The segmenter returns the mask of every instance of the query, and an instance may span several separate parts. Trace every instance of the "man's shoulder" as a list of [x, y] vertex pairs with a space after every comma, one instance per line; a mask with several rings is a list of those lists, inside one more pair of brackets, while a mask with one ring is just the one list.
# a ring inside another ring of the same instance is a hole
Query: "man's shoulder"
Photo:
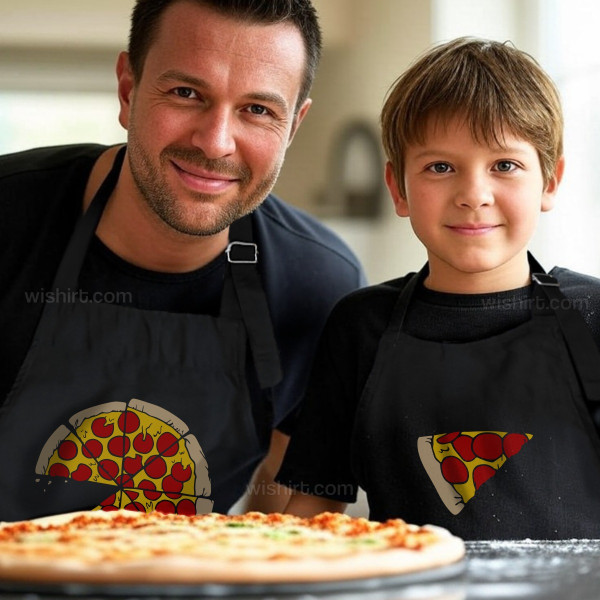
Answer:
[[267, 250], [271, 247], [279, 256], [280, 261], [285, 259], [311, 261], [317, 260], [324, 261], [328, 264], [341, 264], [358, 274], [363, 272], [360, 263], [354, 252], [348, 246], [334, 231], [306, 212], [296, 207], [289, 205], [273, 195], [269, 195], [265, 201], [255, 212], [254, 221], [261, 243]]
[[35, 173], [49, 173], [69, 169], [78, 164], [92, 164], [107, 147], [96, 144], [77, 144], [75, 145], [67, 145], [35, 148], [0, 156], [0, 180], [6, 181], [13, 177], [24, 175], [28, 177]]

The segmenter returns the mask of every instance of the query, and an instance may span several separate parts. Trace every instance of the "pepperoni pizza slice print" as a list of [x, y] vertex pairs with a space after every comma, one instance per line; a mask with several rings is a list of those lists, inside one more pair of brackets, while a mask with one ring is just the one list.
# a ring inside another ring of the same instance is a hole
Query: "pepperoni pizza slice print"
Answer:
[[484, 431], [467, 431], [419, 437], [417, 443], [420, 459], [439, 496], [448, 510], [455, 515], [463, 510], [467, 502], [472, 499], [480, 487], [498, 471], [508, 459], [521, 451], [522, 447], [532, 439], [533, 435], [528, 433], [515, 433]]
[[206, 459], [196, 438], [190, 434], [186, 425], [171, 413], [156, 405], [134, 399], [127, 403], [108, 403], [90, 408], [73, 415], [67, 423], [58, 427], [43, 446], [36, 467], [36, 474], [82, 482], [97, 483], [114, 487], [114, 493], [106, 497], [95, 509], [108, 511], [122, 509], [148, 512], [155, 510], [168, 513], [200, 514], [212, 511], [211, 486]]

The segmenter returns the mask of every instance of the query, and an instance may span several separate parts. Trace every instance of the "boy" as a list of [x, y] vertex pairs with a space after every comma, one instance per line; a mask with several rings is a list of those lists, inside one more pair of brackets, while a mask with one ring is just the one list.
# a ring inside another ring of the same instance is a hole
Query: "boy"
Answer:
[[351, 294], [335, 307], [322, 337], [304, 409], [277, 480], [296, 490], [286, 511], [304, 515], [326, 510], [343, 510], [346, 503], [355, 501], [357, 485], [366, 491], [372, 519], [401, 518], [413, 523], [436, 523], [467, 539], [600, 537], [600, 440], [592, 418], [600, 396], [600, 280], [555, 267], [549, 276], [526, 250], [541, 212], [551, 210], [563, 172], [561, 106], [554, 84], [532, 58], [508, 44], [463, 37], [430, 50], [398, 79], [382, 111], [383, 142], [387, 154], [386, 181], [399, 216], [410, 218], [413, 229], [427, 249], [428, 262], [420, 272]]

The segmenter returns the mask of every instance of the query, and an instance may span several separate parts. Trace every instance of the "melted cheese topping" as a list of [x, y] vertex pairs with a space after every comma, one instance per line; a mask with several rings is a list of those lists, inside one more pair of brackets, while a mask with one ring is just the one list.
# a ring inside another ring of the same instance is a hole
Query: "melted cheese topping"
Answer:
[[169, 556], [200, 558], [218, 558], [225, 561], [258, 560], [276, 561], [293, 558], [333, 558], [381, 551], [393, 548], [421, 549], [435, 542], [438, 536], [431, 530], [408, 525], [400, 519], [380, 523], [336, 513], [323, 513], [311, 519], [304, 519], [290, 515], [254, 513], [229, 516], [214, 513], [190, 517], [157, 513], [135, 513], [128, 510], [109, 513], [83, 513], [63, 522], [52, 519], [5, 524], [0, 529], [0, 557], [7, 554], [62, 559], [74, 559], [85, 564], [109, 561], [120, 563]]

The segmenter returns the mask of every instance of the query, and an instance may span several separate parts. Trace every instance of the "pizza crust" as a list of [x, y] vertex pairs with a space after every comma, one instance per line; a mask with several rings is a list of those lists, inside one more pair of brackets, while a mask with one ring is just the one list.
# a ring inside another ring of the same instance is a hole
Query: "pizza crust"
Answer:
[[442, 474], [440, 463], [436, 458], [433, 449], [433, 436], [424, 436], [417, 439], [417, 446], [420, 459], [426, 471], [445, 506], [454, 515], [458, 514], [465, 508], [465, 503], [460, 495], [449, 482], [445, 480]]
[[[334, 557], [273, 558], [266, 560], [240, 559], [221, 557], [192, 557], [177, 553], [141, 559], [122, 557], [112, 562], [90, 563], [76, 557], [58, 560], [54, 557], [16, 556], [0, 553], [0, 580], [42, 583], [137, 584], [221, 584], [298, 583], [321, 582], [392, 576], [434, 569], [460, 561], [465, 555], [464, 543], [444, 529], [426, 525], [427, 530], [436, 533], [435, 542], [418, 549], [395, 548]], [[74, 516], [87, 513], [72, 513], [37, 519], [36, 524], [57, 525], [68, 523]], [[111, 520], [117, 513], [93, 512], [94, 516], [101, 516]]]

